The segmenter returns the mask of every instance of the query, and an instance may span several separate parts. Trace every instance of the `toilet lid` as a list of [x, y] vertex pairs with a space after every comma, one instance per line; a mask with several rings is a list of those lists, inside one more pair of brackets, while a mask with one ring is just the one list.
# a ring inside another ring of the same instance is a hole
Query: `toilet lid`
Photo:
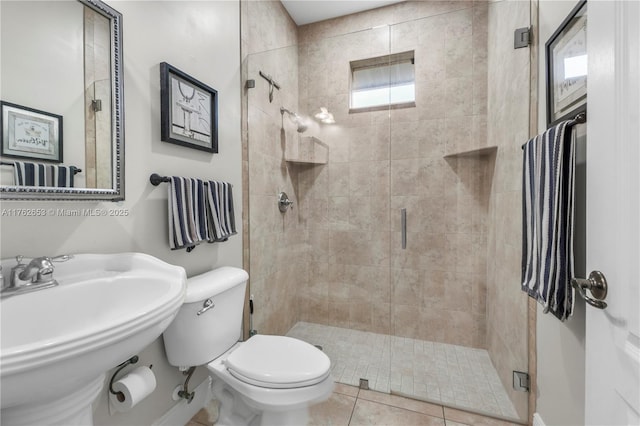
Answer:
[[313, 385], [325, 379], [330, 373], [330, 361], [327, 355], [312, 345], [300, 340], [284, 336], [255, 335], [242, 344], [228, 356], [224, 362], [229, 372], [235, 377], [247, 383], [262, 387], [275, 388], [293, 388]]

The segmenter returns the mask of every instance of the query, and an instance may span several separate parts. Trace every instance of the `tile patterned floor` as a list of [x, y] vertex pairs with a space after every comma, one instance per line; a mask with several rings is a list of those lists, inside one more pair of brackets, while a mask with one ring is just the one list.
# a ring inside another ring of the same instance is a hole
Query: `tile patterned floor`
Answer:
[[367, 378], [370, 389], [385, 393], [394, 393], [444, 405], [514, 420], [518, 418], [514, 407], [504, 389], [487, 351], [485, 350], [366, 332], [316, 324], [299, 322], [289, 331], [288, 335], [321, 346], [332, 362], [332, 375], [337, 383], [358, 386], [360, 378]]
[[[504, 421], [438, 405], [406, 398], [340, 384], [337, 384], [332, 396], [325, 402], [311, 407], [309, 426], [352, 426], [371, 425], [394, 426], [517, 426], [517, 424]], [[208, 410], [204, 409], [194, 416], [186, 426], [210, 426], [215, 425], [215, 404], [211, 404]]]

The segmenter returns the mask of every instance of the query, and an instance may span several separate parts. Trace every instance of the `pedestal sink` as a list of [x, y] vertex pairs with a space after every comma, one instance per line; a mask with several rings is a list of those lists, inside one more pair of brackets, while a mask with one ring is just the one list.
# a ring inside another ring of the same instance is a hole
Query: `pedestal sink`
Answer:
[[[91, 404], [104, 386], [106, 372], [136, 354], [159, 337], [173, 319], [183, 301], [186, 287], [186, 274], [182, 267], [171, 265], [149, 255], [138, 253], [117, 254], [77, 254], [64, 263], [57, 263], [53, 276], [58, 282], [59, 286], [7, 297], [0, 302], [1, 344], [0, 358], [1, 408], [1, 422], [4, 426], [17, 425], [92, 425]], [[9, 272], [16, 260], [2, 260], [5, 283], [9, 278]]]

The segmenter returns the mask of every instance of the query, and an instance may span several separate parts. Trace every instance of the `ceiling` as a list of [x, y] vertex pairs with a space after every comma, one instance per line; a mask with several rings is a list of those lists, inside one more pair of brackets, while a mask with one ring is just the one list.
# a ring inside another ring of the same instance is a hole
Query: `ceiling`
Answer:
[[391, 4], [398, 3], [405, 0], [326, 0], [322, 1], [316, 0], [280, 0], [290, 15], [297, 25], [303, 25], [363, 11], [373, 9]]

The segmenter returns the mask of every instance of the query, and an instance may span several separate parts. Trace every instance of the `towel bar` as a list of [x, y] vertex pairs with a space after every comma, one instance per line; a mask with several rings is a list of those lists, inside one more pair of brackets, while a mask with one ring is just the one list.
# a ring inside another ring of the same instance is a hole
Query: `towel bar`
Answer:
[[[581, 124], [586, 123], [587, 119], [587, 117], [586, 112], [582, 112], [578, 114], [577, 114], [574, 119], [568, 121], [567, 125], [570, 127], [574, 126], [576, 124]], [[523, 144], [521, 148], [524, 150], [525, 145], [527, 144]]]
[[[10, 162], [7, 162], [4, 161], [0, 162], [1, 165], [12, 166], [14, 166], [14, 163]], [[77, 167], [74, 171], [74, 175], [82, 172], [82, 169], [78, 168]]]
[[[149, 179], [151, 184], [155, 186], [161, 185], [159, 184], [161, 183], [166, 183], [171, 182], [171, 178], [168, 176], [162, 176], [156, 173], [152, 173], [154, 174], [151, 174]], [[206, 180], [203, 185], [208, 186], [208, 182]]]
[[150, 181], [152, 185], [157, 186], [161, 183], [165, 182], [169, 182], [171, 181], [169, 177], [167, 176], [161, 176], [156, 173], [154, 173], [150, 175]]

